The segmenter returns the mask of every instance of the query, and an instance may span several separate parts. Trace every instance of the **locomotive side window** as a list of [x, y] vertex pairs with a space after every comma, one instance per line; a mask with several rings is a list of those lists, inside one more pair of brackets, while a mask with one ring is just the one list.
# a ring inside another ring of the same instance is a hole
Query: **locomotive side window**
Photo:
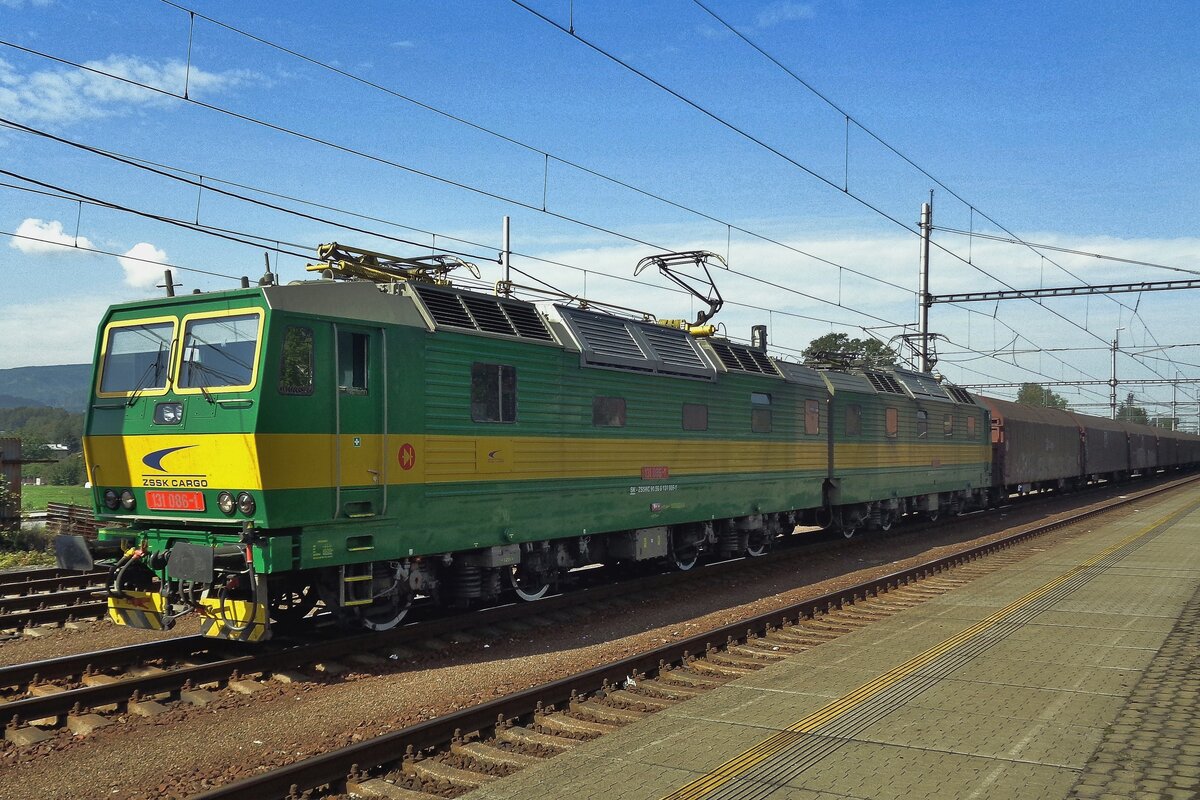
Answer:
[[306, 327], [288, 326], [285, 332], [280, 365], [279, 392], [285, 395], [313, 395], [314, 364], [313, 333], [311, 329]]
[[968, 416], [966, 421], [967, 437], [972, 439], [975, 438], [976, 430], [976, 418], [972, 416]]
[[[926, 411], [919, 409], [916, 413], [917, 438], [926, 438], [928, 430], [928, 415]], [[895, 436], [897, 435], [894, 429], [889, 429], [888, 436]], [[893, 412], [893, 409], [888, 410]]]
[[624, 398], [612, 397], [594, 397], [593, 402], [593, 425], [597, 427], [624, 427], [626, 423], [626, 402]]
[[511, 423], [516, 422], [517, 396], [516, 392], [517, 382], [515, 367], [508, 365], [477, 363], [472, 364], [471, 379], [471, 419], [476, 422], [488, 422]]
[[862, 434], [862, 421], [861, 406], [857, 404], [846, 405], [845, 430], [846, 435], [851, 436], [857, 436]]
[[369, 339], [368, 334], [338, 331], [338, 384], [339, 390], [354, 394], [365, 394], [368, 390], [368, 349]]
[[756, 392], [751, 394], [752, 411], [751, 418], [751, 424], [752, 432], [759, 433], [770, 433], [772, 428], [771, 395]]
[[[899, 428], [898, 421], [898, 409], [893, 407], [889, 407], [885, 409], [885, 433], [888, 438], [894, 438], [898, 437]], [[924, 431], [919, 430], [919, 436], [924, 436]], [[919, 417], [918, 426], [922, 424]], [[924, 411], [917, 414], [923, 415]]]
[[683, 430], [692, 431], [704, 431], [708, 430], [708, 406], [703, 404], [696, 404], [684, 403], [682, 409], [682, 422]]
[[805, 401], [804, 432], [808, 435], [817, 435], [820, 431], [820, 403], [816, 400], [809, 399]]
[[952, 437], [954, 434], [955, 420], [953, 415], [947, 414], [944, 417], [943, 427], [944, 429], [944, 436], [948, 437]]

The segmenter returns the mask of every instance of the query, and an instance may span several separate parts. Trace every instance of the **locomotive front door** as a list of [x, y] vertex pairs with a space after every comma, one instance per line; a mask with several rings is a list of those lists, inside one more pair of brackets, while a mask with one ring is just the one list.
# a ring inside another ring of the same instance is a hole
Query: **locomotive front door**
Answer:
[[386, 476], [384, 454], [386, 445], [386, 380], [384, 338], [381, 329], [336, 324], [334, 328], [336, 341], [335, 452], [336, 499], [335, 518], [373, 517], [386, 512]]

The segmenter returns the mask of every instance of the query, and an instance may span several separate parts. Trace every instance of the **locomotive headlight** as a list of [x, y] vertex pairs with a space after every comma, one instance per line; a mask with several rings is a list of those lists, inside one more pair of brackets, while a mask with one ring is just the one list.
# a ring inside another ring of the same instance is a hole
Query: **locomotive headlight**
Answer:
[[129, 490], [124, 490], [120, 496], [120, 502], [122, 507], [127, 510], [134, 510], [136, 503], [133, 493]]
[[246, 492], [241, 492], [237, 498], [237, 506], [239, 511], [243, 514], [248, 516], [253, 514], [256, 509], [256, 503], [252, 496]]
[[181, 403], [165, 402], [156, 404], [153, 420], [155, 424], [170, 425], [177, 425], [181, 423], [183, 414], [183, 408]]
[[120, 497], [116, 491], [112, 489], [108, 489], [104, 491], [103, 499], [104, 505], [111, 510], [116, 510], [120, 502]]
[[217, 498], [219, 510], [226, 515], [231, 515], [235, 512], [236, 505], [234, 497], [229, 491], [223, 491], [218, 494]]

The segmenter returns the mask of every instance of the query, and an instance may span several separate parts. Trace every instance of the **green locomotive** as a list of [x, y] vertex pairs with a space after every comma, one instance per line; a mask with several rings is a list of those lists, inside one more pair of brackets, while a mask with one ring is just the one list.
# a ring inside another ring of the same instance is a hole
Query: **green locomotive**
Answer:
[[455, 288], [445, 278], [445, 259], [400, 259], [323, 245], [323, 279], [122, 304], [111, 308], [100, 326], [84, 446], [99, 519], [129, 525], [102, 531], [98, 545], [67, 537], [57, 543], [61, 566], [87, 569], [104, 550], [113, 556], [109, 616], [120, 624], [162, 630], [183, 613], [201, 613], [207, 635], [250, 641], [266, 639], [274, 625], [306, 615], [318, 600], [341, 620], [380, 630], [396, 626], [418, 595], [446, 604], [496, 599], [506, 592], [537, 600], [567, 571], [586, 564], [662, 560], [688, 570], [704, 552], [761, 555], [775, 537], [806, 523], [888, 527], [899, 514], [984, 504], [991, 480], [987, 412], [968, 395], [913, 373], [820, 371], [770, 358], [763, 340], [751, 347], [713, 337], [710, 329], [656, 323], [563, 304], [538, 304]]

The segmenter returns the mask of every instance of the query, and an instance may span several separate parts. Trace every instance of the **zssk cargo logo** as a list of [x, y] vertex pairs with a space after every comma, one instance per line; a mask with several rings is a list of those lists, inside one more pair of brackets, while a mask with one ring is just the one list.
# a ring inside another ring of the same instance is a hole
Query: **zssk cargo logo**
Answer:
[[142, 457], [142, 464], [162, 475], [142, 473], [143, 487], [156, 488], [208, 488], [207, 474], [190, 474], [174, 473], [163, 466], [163, 460], [168, 456], [176, 452], [196, 447], [196, 445], [187, 445], [161, 449], [148, 453]]

